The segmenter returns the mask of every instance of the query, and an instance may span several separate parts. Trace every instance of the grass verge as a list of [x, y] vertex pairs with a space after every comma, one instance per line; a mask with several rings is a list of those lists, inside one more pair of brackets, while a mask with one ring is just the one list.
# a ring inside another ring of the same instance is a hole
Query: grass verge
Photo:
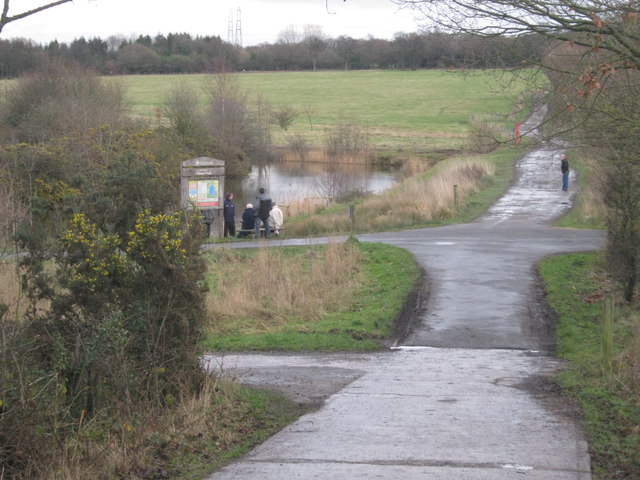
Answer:
[[[210, 308], [211, 320], [204, 348], [220, 351], [249, 350], [312, 351], [361, 351], [382, 349], [391, 332], [394, 322], [401, 312], [408, 297], [415, 287], [420, 277], [420, 271], [413, 258], [406, 250], [387, 245], [363, 243], [351, 240], [342, 246], [289, 247], [267, 252], [263, 249], [246, 249], [210, 253]], [[258, 290], [255, 282], [252, 287], [250, 281], [268, 283], [266, 290]], [[255, 298], [258, 291], [271, 291], [271, 295]], [[337, 285], [336, 290], [330, 290], [332, 283]], [[236, 297], [235, 291], [245, 292]]]
[[540, 269], [546, 288], [549, 303], [559, 315], [557, 330], [558, 355], [569, 361], [569, 367], [559, 375], [559, 380], [565, 393], [577, 401], [582, 412], [590, 446], [594, 479], [599, 480], [640, 478], [640, 312], [637, 306], [617, 305], [613, 336], [614, 342], [612, 369], [604, 368], [602, 351], [603, 339], [603, 298], [613, 289], [610, 281], [605, 274], [602, 253], [560, 255], [541, 262]]
[[[193, 445], [190, 446], [191, 452], [176, 451], [174, 471], [171, 477], [177, 480], [199, 480], [233, 460], [243, 455], [309, 410], [309, 408], [291, 401], [275, 393], [236, 385], [236, 396], [233, 408], [229, 411], [227, 416], [208, 432], [204, 432], [206, 436], [200, 451], [193, 452]], [[217, 432], [218, 436], [212, 436], [210, 432]]]

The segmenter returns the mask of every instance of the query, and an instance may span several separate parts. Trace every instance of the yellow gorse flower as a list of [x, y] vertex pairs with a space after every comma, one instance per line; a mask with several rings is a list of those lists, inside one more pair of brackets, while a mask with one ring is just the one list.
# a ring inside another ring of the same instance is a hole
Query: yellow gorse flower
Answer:
[[148, 261], [161, 256], [171, 263], [178, 264], [183, 264], [187, 261], [186, 251], [183, 247], [182, 225], [179, 214], [167, 215], [163, 214], [151, 215], [150, 210], [145, 210], [138, 217], [133, 231], [129, 233], [129, 241], [127, 247], [127, 253], [142, 260]]
[[70, 228], [61, 236], [61, 242], [69, 257], [74, 259], [69, 276], [70, 282], [74, 284], [83, 283], [87, 284], [93, 288], [98, 288], [112, 276], [119, 274], [124, 267], [124, 260], [118, 249], [119, 241], [116, 235], [105, 235], [98, 231], [96, 225], [83, 214], [76, 214], [72, 217]]

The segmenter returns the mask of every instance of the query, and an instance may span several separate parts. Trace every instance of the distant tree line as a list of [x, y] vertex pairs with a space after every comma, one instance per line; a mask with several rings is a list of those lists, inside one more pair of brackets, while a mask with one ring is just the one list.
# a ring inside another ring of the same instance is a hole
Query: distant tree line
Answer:
[[307, 26], [301, 35], [292, 28], [281, 32], [277, 42], [242, 48], [224, 41], [218, 36], [192, 36], [186, 33], [150, 36], [142, 35], [135, 39], [127, 39], [113, 36], [106, 39], [81, 37], [68, 44], [53, 41], [46, 45], [40, 45], [25, 39], [0, 40], [0, 77], [14, 77], [38, 68], [49, 60], [72, 60], [101, 74], [160, 74], [224, 72], [247, 70], [269, 71], [330, 69], [411, 69], [465, 67], [484, 68], [521, 66], [525, 62], [536, 62], [540, 55], [541, 37], [531, 35], [517, 39], [508, 37], [480, 38], [471, 35], [451, 34], [438, 31], [419, 33], [397, 33], [392, 40], [372, 38], [356, 39], [346, 36], [327, 38], [319, 27]]

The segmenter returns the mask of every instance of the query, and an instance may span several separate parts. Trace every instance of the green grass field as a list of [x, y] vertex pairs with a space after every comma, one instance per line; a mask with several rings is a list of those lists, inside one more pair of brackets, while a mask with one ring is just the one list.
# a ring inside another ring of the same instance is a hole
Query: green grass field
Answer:
[[[433, 70], [414, 71], [346, 71], [247, 73], [231, 74], [250, 99], [265, 98], [275, 109], [285, 104], [296, 109], [300, 114], [285, 135], [300, 134], [317, 141], [326, 129], [344, 120], [368, 128], [373, 146], [380, 149], [402, 149], [435, 150], [449, 148], [457, 148], [466, 135], [470, 118], [475, 115], [499, 123], [508, 128], [528, 112], [526, 108], [517, 115], [510, 115], [527, 88], [523, 81], [514, 81], [510, 74], [503, 72], [475, 72], [467, 75], [455, 71]], [[200, 95], [202, 107], [206, 104], [205, 85], [213, 81], [212, 75], [194, 75], [148, 75], [113, 77], [126, 87], [134, 114], [151, 119], [157, 119], [158, 108], [162, 107], [165, 94], [175, 83], [186, 82]], [[275, 143], [285, 143], [285, 137], [277, 126], [273, 130]]]

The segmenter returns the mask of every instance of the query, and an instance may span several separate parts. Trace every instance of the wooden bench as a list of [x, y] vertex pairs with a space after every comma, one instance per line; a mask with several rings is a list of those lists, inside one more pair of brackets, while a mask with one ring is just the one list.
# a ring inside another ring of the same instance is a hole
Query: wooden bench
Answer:
[[[251, 235], [255, 235], [255, 229], [246, 230], [241, 228], [236, 230], [236, 236], [243, 232], [244, 236], [239, 238], [249, 237]], [[260, 227], [261, 237], [264, 237], [264, 232], [265, 230], [263, 226]], [[270, 230], [271, 234], [276, 236], [279, 235], [275, 233], [275, 229], [274, 228], [270, 228]], [[286, 228], [283, 226], [278, 229], [281, 233]]]

